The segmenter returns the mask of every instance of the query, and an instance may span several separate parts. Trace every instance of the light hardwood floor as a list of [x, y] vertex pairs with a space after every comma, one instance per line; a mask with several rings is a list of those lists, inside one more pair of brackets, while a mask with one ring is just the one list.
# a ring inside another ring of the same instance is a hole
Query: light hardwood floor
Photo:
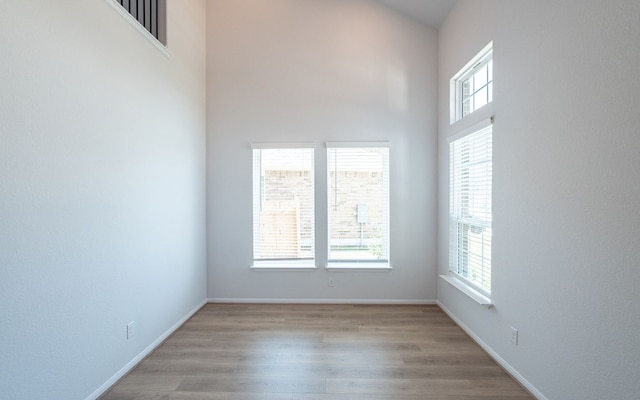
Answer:
[[532, 398], [436, 306], [303, 305], [207, 304], [104, 396], [102, 400], [395, 400], [520, 400]]

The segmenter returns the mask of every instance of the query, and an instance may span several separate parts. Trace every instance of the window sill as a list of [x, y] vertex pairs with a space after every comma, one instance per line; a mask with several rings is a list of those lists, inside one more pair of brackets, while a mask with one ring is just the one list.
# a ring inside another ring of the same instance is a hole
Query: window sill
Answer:
[[388, 271], [392, 270], [392, 266], [388, 263], [362, 262], [329, 262], [325, 267], [325, 269], [330, 270], [361, 270], [384, 271]]
[[490, 298], [479, 292], [458, 279], [449, 275], [440, 275], [440, 278], [447, 282], [457, 289], [472, 299], [479, 304], [490, 308], [494, 306]]
[[281, 261], [260, 261], [254, 263], [250, 268], [253, 270], [289, 270], [287, 271], [296, 270], [303, 270], [308, 271], [317, 269], [316, 265], [312, 262]]

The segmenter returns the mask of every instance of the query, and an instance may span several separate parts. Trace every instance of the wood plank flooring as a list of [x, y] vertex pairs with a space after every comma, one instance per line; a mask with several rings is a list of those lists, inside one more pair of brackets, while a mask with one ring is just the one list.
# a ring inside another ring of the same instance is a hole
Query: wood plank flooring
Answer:
[[498, 366], [458, 327], [437, 306], [305, 305], [207, 304], [104, 396], [102, 400], [451, 400], [514, 400], [533, 399]]

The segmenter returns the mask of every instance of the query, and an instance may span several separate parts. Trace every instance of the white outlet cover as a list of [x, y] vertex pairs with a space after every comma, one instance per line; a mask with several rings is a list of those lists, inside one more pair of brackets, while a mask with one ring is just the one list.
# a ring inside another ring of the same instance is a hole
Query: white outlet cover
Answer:
[[518, 331], [516, 328], [512, 327], [511, 328], [511, 335], [510, 340], [512, 344], [517, 345], [518, 345]]
[[133, 322], [131, 322], [127, 324], [127, 339], [129, 339], [135, 335], [135, 322], [131, 321]]

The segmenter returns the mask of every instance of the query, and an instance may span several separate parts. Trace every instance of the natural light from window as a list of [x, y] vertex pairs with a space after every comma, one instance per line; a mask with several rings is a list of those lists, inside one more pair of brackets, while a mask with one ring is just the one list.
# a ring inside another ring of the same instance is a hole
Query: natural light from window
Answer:
[[314, 256], [314, 156], [314, 148], [253, 148], [253, 202], [254, 262], [269, 261], [289, 262], [304, 261], [313, 262]]
[[389, 147], [328, 147], [333, 144], [328, 144], [327, 154], [328, 172], [328, 200], [329, 262], [389, 262]]

